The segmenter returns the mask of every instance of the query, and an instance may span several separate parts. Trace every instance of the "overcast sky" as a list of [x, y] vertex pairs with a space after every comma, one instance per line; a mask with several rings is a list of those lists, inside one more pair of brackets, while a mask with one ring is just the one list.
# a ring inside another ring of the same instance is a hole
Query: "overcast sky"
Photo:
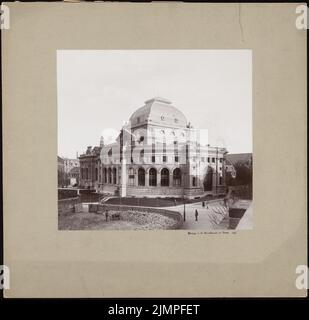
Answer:
[[145, 101], [156, 96], [160, 96], [172, 101], [173, 105], [183, 112], [191, 124], [196, 128], [209, 130], [209, 141], [211, 145], [227, 148], [230, 153], [252, 152], [252, 65], [251, 50], [57, 50], [58, 115], [58, 155], [65, 157], [76, 157], [76, 151], [80, 154], [84, 152], [87, 146], [99, 145], [100, 136], [103, 130], [109, 128], [120, 129], [122, 125], [136, 109], [143, 106]]

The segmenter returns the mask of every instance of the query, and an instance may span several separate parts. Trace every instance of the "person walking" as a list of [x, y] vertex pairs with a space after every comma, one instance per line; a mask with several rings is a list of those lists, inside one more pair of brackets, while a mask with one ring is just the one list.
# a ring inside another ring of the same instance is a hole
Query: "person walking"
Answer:
[[198, 210], [196, 208], [195, 213], [195, 221], [198, 221]]

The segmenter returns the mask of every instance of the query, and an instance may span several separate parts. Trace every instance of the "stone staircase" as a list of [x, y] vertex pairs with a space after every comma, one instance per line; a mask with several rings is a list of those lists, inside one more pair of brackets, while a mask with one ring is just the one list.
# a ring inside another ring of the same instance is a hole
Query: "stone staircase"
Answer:
[[218, 226], [224, 218], [225, 219], [229, 214], [229, 209], [224, 203], [221, 199], [220, 201], [214, 201], [210, 203], [207, 204], [206, 207], [210, 212], [209, 213], [209, 217], [210, 221], [213, 226], [214, 227]]

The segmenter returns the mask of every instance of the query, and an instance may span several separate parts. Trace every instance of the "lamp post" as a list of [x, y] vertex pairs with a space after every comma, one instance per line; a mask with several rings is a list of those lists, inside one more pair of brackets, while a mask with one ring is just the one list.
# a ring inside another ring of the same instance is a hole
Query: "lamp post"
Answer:
[[216, 197], [218, 193], [218, 147], [216, 147]]
[[186, 211], [185, 204], [185, 198], [183, 195], [183, 206], [184, 204], [183, 213], [183, 218], [185, 222], [186, 220], [186, 213], [185, 209]]

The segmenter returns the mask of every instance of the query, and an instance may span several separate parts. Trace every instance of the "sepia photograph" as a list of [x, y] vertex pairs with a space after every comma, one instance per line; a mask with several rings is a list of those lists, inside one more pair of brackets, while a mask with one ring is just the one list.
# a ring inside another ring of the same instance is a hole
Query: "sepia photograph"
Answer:
[[3, 248], [2, 279], [3, 295], [6, 300], [53, 299], [76, 299], [81, 309], [89, 313], [81, 304], [82, 299], [99, 302], [101, 317], [147, 318], [192, 317], [206, 319], [214, 301], [232, 301], [226, 310], [229, 316], [234, 301], [270, 298], [286, 302], [286, 298], [304, 299], [308, 294], [307, 153], [307, 75], [306, 71], [307, 53], [306, 5], [299, 3], [216, 3], [155, 1], [139, 3], [99, 1], [15, 2], [1, 4], [2, 31], [3, 183]]
[[58, 230], [192, 230], [213, 231], [253, 228], [252, 177], [253, 166], [252, 151], [252, 63], [251, 50], [57, 50], [58, 150]]

